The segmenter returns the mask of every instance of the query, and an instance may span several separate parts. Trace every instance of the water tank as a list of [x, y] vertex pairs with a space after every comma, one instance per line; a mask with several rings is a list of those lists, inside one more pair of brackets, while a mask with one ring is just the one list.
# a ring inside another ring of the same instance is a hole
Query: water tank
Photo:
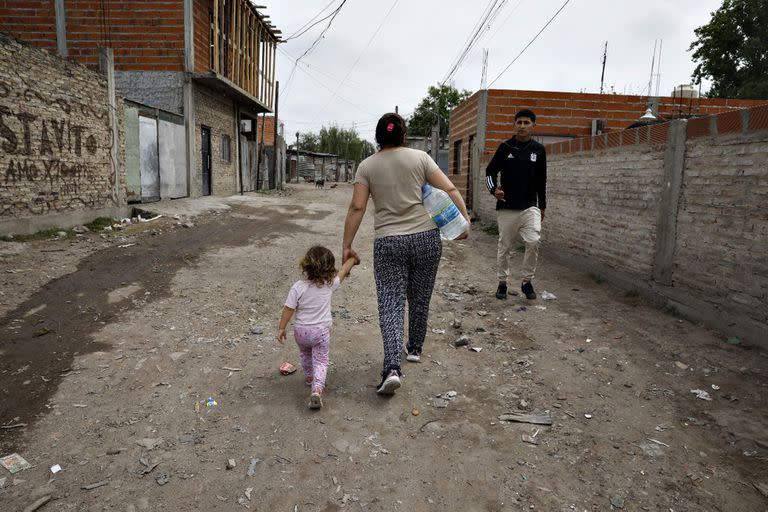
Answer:
[[693, 85], [689, 84], [684, 84], [676, 86], [673, 90], [671, 96], [677, 98], [684, 98], [689, 99], [698, 97], [698, 92]]

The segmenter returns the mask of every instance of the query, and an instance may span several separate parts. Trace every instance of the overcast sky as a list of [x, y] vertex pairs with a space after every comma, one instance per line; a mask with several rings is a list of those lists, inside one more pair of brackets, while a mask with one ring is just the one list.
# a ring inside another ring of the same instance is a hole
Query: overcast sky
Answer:
[[[372, 141], [377, 117], [398, 105], [401, 114], [409, 115], [426, 94], [428, 87], [443, 80], [490, 0], [347, 0], [324, 37], [295, 67], [294, 62], [316, 39], [328, 22], [321, 23], [302, 36], [279, 45], [276, 74], [281, 88], [279, 111], [289, 145], [295, 141], [295, 132], [318, 131], [322, 125], [354, 126], [363, 137]], [[694, 65], [688, 48], [694, 37], [693, 29], [709, 22], [711, 12], [719, 7], [722, 0], [571, 0], [539, 37], [490, 88], [585, 92], [599, 92], [603, 41], [609, 41], [605, 75], [606, 89], [629, 94], [646, 94], [655, 39], [662, 39], [660, 95], [669, 95], [674, 86], [689, 82]], [[565, 0], [507, 0], [453, 78], [453, 86], [475, 92], [481, 87], [482, 48], [489, 49], [487, 80], [491, 83], [559, 9]], [[343, 0], [264, 0], [265, 12], [286, 38], [320, 12], [329, 13]]]

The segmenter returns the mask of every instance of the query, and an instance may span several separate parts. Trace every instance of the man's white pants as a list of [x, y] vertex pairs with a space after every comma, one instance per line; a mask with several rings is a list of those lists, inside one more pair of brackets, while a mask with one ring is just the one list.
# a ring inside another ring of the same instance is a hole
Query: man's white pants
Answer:
[[541, 210], [537, 207], [531, 207], [525, 210], [515, 210], [503, 209], [497, 210], [497, 219], [499, 234], [497, 261], [497, 276], [499, 281], [506, 281], [509, 276], [510, 260], [515, 248], [515, 242], [518, 234], [523, 241], [525, 246], [521, 277], [523, 282], [533, 280], [538, 255], [541, 227]]

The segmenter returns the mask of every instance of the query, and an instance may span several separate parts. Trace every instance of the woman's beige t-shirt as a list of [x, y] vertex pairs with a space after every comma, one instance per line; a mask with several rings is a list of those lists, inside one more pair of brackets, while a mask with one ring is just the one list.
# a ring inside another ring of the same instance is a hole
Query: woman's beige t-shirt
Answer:
[[436, 229], [436, 225], [427, 213], [422, 203], [422, 185], [427, 183], [427, 177], [434, 172], [442, 172], [434, 161], [426, 152], [404, 147], [399, 147], [378, 152], [362, 161], [358, 168], [354, 183], [359, 183], [368, 187], [374, 204], [374, 220], [375, 238], [413, 234]]

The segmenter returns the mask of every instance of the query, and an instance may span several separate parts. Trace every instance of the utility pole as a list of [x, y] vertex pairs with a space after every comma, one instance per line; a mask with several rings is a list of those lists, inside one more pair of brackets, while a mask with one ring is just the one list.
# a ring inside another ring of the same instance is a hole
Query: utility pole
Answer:
[[399, 114], [399, 106], [396, 105], [395, 108], [395, 113], [398, 114]]
[[602, 69], [600, 85], [600, 94], [603, 94], [604, 86], [604, 80], [605, 70], [607, 55], [607, 51], [608, 41], [605, 41], [604, 45], [604, 49], [602, 61]]
[[433, 125], [432, 132], [432, 158], [436, 163], [438, 159], [438, 153], [440, 134], [440, 119], [439, 112], [435, 114], [435, 121]]
[[483, 51], [483, 60], [481, 76], [481, 90], [485, 90], [487, 87], [487, 74], [488, 54], [488, 50], [486, 47]]
[[279, 95], [279, 81], [275, 81], [275, 99], [274, 122], [273, 147], [273, 157], [271, 163], [269, 175], [269, 189], [276, 189], [277, 164], [278, 140], [278, 117]]
[[299, 174], [300, 157], [299, 154], [299, 136], [300, 134], [297, 130], [296, 135], [296, 181], [298, 184]]

